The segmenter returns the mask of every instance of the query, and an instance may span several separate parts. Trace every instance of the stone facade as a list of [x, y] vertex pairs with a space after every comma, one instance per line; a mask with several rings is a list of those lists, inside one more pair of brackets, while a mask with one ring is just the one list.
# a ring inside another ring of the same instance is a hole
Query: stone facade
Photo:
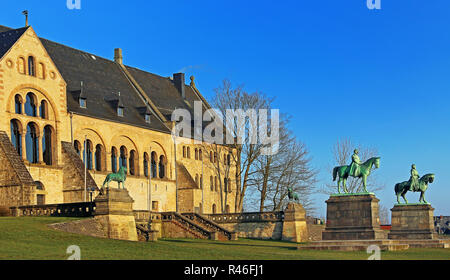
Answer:
[[308, 241], [309, 237], [307, 224], [306, 219], [306, 212], [302, 205], [297, 203], [289, 203], [284, 213], [282, 240], [286, 241], [297, 242], [304, 242]]
[[390, 239], [432, 239], [436, 238], [436, 232], [434, 226], [434, 208], [427, 204], [419, 205], [395, 205], [393, 209], [391, 209], [392, 213], [392, 227], [388, 237]]
[[[234, 211], [236, 183], [230, 182], [231, 189], [225, 193], [222, 181], [214, 190], [210, 178], [226, 178], [225, 170], [219, 175], [212, 164], [224, 164], [224, 158], [230, 152], [221, 147], [214, 163], [204, 154], [201, 161], [195, 151], [207, 149], [203, 143], [199, 144], [192, 139], [180, 139], [175, 146], [171, 133], [170, 111], [160, 111], [161, 107], [174, 99], [174, 81], [169, 78], [158, 77], [158, 83], [165, 83], [163, 89], [167, 91], [167, 96], [151, 96], [133, 75], [139, 70], [122, 65], [123, 60], [110, 61], [39, 38], [32, 27], [19, 30], [12, 30], [10, 34], [23, 33], [6, 53], [0, 55], [0, 132], [4, 136], [1, 140], [0, 159], [3, 164], [0, 168], [0, 207], [27, 205], [83, 202], [86, 197], [84, 171], [85, 154], [90, 152], [91, 164], [86, 181], [88, 189], [95, 188], [94, 199], [109, 172], [113, 172], [113, 154], [115, 150], [115, 165], [119, 165], [122, 147], [127, 166], [133, 163], [134, 172], [128, 171], [126, 186], [133, 200], [133, 209], [137, 210], [202, 212], [206, 213]], [[144, 116], [133, 116], [137, 118], [141, 117], [143, 125], [133, 124], [124, 119], [94, 116], [73, 104], [73, 96], [77, 95], [69, 86], [90, 78], [88, 73], [82, 78], [85, 67], [81, 64], [88, 60], [104, 64], [107, 70], [113, 71], [122, 81], [107, 81], [111, 92], [100, 98], [105, 104], [89, 104], [92, 91], [81, 92], [78, 96], [87, 96], [88, 108], [96, 107], [111, 115], [109, 96], [120, 87], [133, 88], [137, 91], [128, 94], [136, 100], [145, 99], [152, 114], [151, 121], [161, 126], [157, 128], [145, 127]], [[204, 99], [194, 86], [186, 86], [186, 96], [197, 96]], [[58, 56], [62, 53], [71, 53], [77, 59], [66, 63]], [[148, 174], [154, 158], [156, 177]], [[28, 176], [28, 182], [19, 182], [18, 173]], [[33, 139], [38, 147], [32, 152], [28, 139]], [[177, 180], [176, 168], [186, 170]], [[15, 159], [11, 159], [11, 147], [17, 148]], [[236, 174], [236, 166], [230, 166], [228, 174]], [[32, 102], [35, 112], [30, 115], [27, 111]], [[152, 97], [161, 103], [160, 108], [153, 104]], [[187, 105], [193, 100], [175, 100]], [[71, 65], [81, 63], [79, 69], [73, 70]], [[203, 190], [200, 185], [198, 176], [202, 176]], [[0, 33], [10, 29], [0, 26]], [[78, 71], [73, 78], [71, 70]], [[157, 76], [144, 72], [149, 77]], [[147, 170], [143, 165], [147, 160]], [[10, 147], [6, 151], [3, 145]], [[123, 85], [123, 80], [130, 84]], [[54, 51], [63, 48], [61, 52]], [[60, 66], [68, 67], [62, 70]]]
[[327, 218], [326, 227], [322, 234], [322, 240], [369, 240], [383, 239], [386, 237], [384, 232], [380, 229], [379, 208], [379, 200], [372, 194], [368, 194], [366, 195], [354, 195], [332, 196], [327, 202]]

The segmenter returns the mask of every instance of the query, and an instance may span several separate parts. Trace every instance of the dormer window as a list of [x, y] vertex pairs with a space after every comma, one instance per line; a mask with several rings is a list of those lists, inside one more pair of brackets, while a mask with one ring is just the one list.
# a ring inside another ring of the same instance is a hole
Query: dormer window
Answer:
[[151, 115], [149, 114], [145, 114], [145, 119], [146, 123], [151, 123]]
[[119, 117], [123, 117], [124, 115], [124, 108], [122, 107], [118, 107], [117, 109], [117, 113]]
[[79, 104], [81, 108], [87, 108], [87, 103], [85, 98], [79, 98]]

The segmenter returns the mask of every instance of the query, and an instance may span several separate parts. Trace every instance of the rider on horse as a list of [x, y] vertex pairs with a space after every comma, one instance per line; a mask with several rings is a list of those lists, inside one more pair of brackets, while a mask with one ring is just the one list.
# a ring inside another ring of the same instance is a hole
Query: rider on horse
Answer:
[[352, 162], [350, 166], [349, 176], [357, 177], [360, 172], [360, 169], [361, 163], [360, 159], [358, 155], [359, 154], [359, 150], [355, 148], [354, 153], [352, 156]]
[[409, 191], [417, 191], [419, 188], [419, 179], [420, 177], [418, 171], [416, 170], [416, 166], [417, 165], [413, 164], [410, 173], [411, 171], [411, 176], [409, 181], [410, 187]]

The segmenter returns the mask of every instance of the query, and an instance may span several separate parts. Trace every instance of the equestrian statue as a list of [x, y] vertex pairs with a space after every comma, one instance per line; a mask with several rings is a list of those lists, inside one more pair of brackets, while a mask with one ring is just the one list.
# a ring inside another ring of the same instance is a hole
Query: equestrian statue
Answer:
[[429, 204], [425, 199], [425, 193], [428, 188], [428, 184], [434, 182], [435, 176], [434, 174], [427, 174], [420, 178], [419, 174], [417, 170], [415, 164], [413, 164], [410, 171], [411, 175], [409, 180], [405, 182], [399, 183], [395, 185], [395, 191], [397, 198], [398, 204], [401, 204], [400, 200], [400, 196], [402, 196], [406, 204], [408, 204], [408, 201], [405, 196], [408, 191], [416, 192], [420, 192], [421, 194], [419, 199], [419, 203]]
[[122, 182], [122, 188], [125, 189], [126, 189], [124, 183], [125, 185], [127, 170], [127, 168], [123, 166], [122, 165], [117, 173], [114, 173], [108, 174], [103, 184], [103, 188], [104, 188], [106, 184], [108, 189], [109, 189], [109, 183], [112, 181], [118, 182], [118, 187], [120, 190], [120, 186]]
[[358, 149], [355, 149], [352, 158], [352, 163], [348, 166], [341, 166], [333, 168], [333, 181], [336, 181], [337, 177], [339, 177], [338, 182], [338, 193], [341, 194], [341, 181], [343, 184], [343, 189], [344, 193], [349, 193], [349, 192], [346, 186], [347, 177], [362, 178], [364, 192], [368, 194], [367, 185], [367, 179], [370, 174], [373, 167], [379, 168], [380, 164], [380, 157], [375, 157], [371, 158], [362, 164], [358, 155], [359, 153]]

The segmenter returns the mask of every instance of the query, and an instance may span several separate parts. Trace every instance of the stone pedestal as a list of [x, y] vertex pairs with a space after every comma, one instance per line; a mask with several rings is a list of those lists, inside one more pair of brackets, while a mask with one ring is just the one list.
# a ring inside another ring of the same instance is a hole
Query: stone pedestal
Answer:
[[282, 236], [282, 241], [300, 242], [304, 242], [308, 241], [308, 231], [306, 221], [306, 213], [304, 209], [301, 204], [295, 203], [289, 203], [284, 213], [283, 229]]
[[386, 234], [380, 229], [379, 208], [379, 199], [376, 198], [374, 194], [356, 194], [354, 195], [333, 195], [326, 201], [327, 205], [327, 220], [326, 227], [322, 234], [322, 240], [369, 240], [386, 239]]
[[100, 195], [95, 200], [96, 208], [94, 218], [106, 230], [108, 238], [115, 239], [133, 241], [138, 241], [136, 225], [132, 207], [134, 202], [127, 190], [117, 189], [111, 189]]
[[434, 214], [434, 209], [428, 204], [416, 204], [410, 205], [395, 205], [393, 209], [391, 209], [392, 215], [392, 227], [388, 237], [390, 239], [435, 239], [436, 237], [433, 218]]

